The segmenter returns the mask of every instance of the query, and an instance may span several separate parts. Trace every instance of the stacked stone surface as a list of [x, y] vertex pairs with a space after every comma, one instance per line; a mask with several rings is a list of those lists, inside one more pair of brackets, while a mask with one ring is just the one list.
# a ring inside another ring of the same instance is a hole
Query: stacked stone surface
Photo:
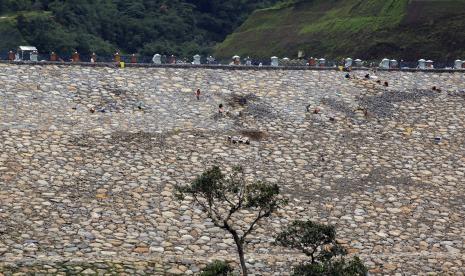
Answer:
[[[290, 273], [290, 267], [305, 258], [298, 252], [273, 246], [273, 235], [294, 219], [308, 219], [336, 225], [340, 239], [350, 253], [360, 255], [373, 274], [410, 274], [446, 273], [463, 276], [465, 264], [465, 123], [465, 73], [354, 71], [348, 80], [344, 72], [303, 70], [244, 70], [160, 68], [132, 68], [120, 69], [105, 67], [4, 65], [0, 66], [0, 240], [0, 271], [4, 274], [33, 272], [55, 274], [77, 273], [150, 274], [195, 274], [211, 259], [237, 260], [233, 240], [210, 222], [189, 200], [179, 202], [173, 196], [173, 185], [188, 183], [212, 164], [229, 170], [236, 165], [245, 166], [248, 178], [279, 183], [291, 204], [260, 225], [247, 246], [247, 261], [252, 272], [258, 275], [285, 275]], [[261, 133], [247, 145], [228, 143], [228, 136], [255, 136], [250, 133]], [[226, 112], [218, 115], [219, 103], [224, 105]], [[244, 224], [252, 219], [251, 214], [244, 213]], [[196, 88], [201, 88], [200, 101], [195, 98]], [[363, 79], [368, 72], [372, 79]]]

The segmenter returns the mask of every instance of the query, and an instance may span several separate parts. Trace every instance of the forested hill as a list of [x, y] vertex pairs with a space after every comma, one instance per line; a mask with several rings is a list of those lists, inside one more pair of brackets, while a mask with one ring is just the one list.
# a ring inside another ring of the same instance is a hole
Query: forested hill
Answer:
[[273, 55], [295, 57], [300, 49], [308, 55], [331, 58], [350, 57], [368, 59], [377, 59], [385, 57], [412, 60], [419, 58], [426, 58], [441, 60], [465, 59], [465, 0], [289, 0], [285, 3], [278, 4], [270, 8], [257, 11], [251, 15], [245, 23], [216, 48], [216, 56], [229, 56], [233, 54], [257, 56], [267, 58]]
[[446, 59], [465, 58], [465, 0], [0, 0], [0, 52], [4, 52], [21, 44], [35, 45], [43, 53], [54, 51], [67, 54], [76, 49], [83, 54], [94, 52], [100, 55], [109, 55], [118, 50], [125, 54], [138, 53], [144, 55], [153, 55], [153, 53], [170, 54], [187, 57], [199, 53], [205, 56], [214, 50], [217, 57], [229, 57], [236, 54], [267, 58], [273, 55], [295, 57], [300, 49], [308, 55], [331, 58], [349, 56], [366, 59], [388, 57], [413, 60], [417, 58]]
[[277, 0], [0, 0], [0, 52], [15, 48], [21, 44], [28, 44], [36, 46], [42, 52], [56, 51], [63, 53], [68, 53], [75, 49], [82, 53], [88, 53], [94, 51], [100, 54], [111, 54], [117, 49], [124, 53], [137, 53], [148, 55], [155, 53], [174, 54], [188, 56], [198, 53], [205, 54], [210, 51], [215, 44], [221, 41], [236, 28], [256, 9], [272, 5]]

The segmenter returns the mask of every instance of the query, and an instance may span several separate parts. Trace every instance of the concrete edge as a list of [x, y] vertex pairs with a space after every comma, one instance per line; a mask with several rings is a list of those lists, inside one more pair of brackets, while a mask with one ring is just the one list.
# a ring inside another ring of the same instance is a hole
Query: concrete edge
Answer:
[[[320, 67], [298, 66], [281, 66], [277, 67], [269, 66], [256, 66], [234, 65], [212, 65], [204, 64], [200, 65], [188, 64], [158, 64], [140, 63], [134, 64], [130, 63], [126, 63], [125, 68], [168, 68], [191, 69], [207, 69], [230, 70], [255, 70], [253, 71], [262, 70], [300, 70], [323, 71], [339, 71], [339, 68], [335, 67]], [[95, 67], [107, 67], [120, 68], [114, 63], [106, 63], [74, 62], [58, 62], [42, 61], [38, 62], [24, 61], [15, 62], [0, 60], [0, 64], [29, 65], [33, 65], [45, 66], [49, 65], [62, 66], [72, 66]], [[353, 67], [352, 71], [372, 70], [374, 69], [378, 71], [387, 72], [393, 71], [394, 72], [400, 71], [405, 72], [416, 72], [439, 73], [465, 73], [465, 69], [419, 69], [415, 68], [403, 69], [385, 69], [379, 68], [357, 67]]]

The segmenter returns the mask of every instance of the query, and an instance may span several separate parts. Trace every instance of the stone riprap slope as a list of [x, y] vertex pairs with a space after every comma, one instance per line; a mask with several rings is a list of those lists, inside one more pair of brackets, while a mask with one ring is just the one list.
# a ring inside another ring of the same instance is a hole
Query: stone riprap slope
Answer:
[[[294, 219], [309, 219], [337, 225], [339, 238], [351, 252], [360, 255], [374, 274], [424, 274], [432, 272], [462, 275], [465, 271], [465, 165], [465, 73], [377, 72], [377, 79], [363, 80], [366, 71], [354, 71], [355, 79], [345, 79], [343, 72], [300, 70], [242, 70], [155, 68], [99, 68], [75, 66], [54, 66], [0, 65], [0, 271], [7, 275], [16, 272], [70, 273], [159, 274], [170, 273], [190, 274], [198, 272], [208, 260], [216, 258], [235, 260], [236, 254], [232, 239], [216, 227], [189, 201], [179, 203], [173, 196], [173, 185], [187, 183], [214, 163], [228, 170], [235, 165], [244, 165], [249, 177], [279, 183], [291, 200], [288, 206], [260, 226], [247, 247], [247, 258], [251, 271], [259, 275], [286, 275], [302, 255], [273, 245], [273, 235]], [[251, 145], [227, 143], [228, 135], [250, 135]], [[221, 102], [229, 113], [220, 117], [216, 111]], [[203, 91], [199, 102], [193, 94], [197, 87]], [[380, 85], [375, 80], [387, 81], [389, 86]], [[437, 145], [434, 140], [435, 136], [443, 138]], [[312, 112], [317, 106], [321, 110], [317, 115]], [[433, 85], [442, 91], [432, 91]]]

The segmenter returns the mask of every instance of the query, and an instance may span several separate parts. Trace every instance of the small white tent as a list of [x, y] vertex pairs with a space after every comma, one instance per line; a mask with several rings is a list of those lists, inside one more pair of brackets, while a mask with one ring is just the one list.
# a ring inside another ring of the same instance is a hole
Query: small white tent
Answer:
[[21, 52], [21, 60], [24, 60], [24, 54], [25, 52], [30, 54], [31, 53], [36, 52], [38, 51], [36, 47], [32, 46], [19, 46], [18, 51], [19, 52]]

